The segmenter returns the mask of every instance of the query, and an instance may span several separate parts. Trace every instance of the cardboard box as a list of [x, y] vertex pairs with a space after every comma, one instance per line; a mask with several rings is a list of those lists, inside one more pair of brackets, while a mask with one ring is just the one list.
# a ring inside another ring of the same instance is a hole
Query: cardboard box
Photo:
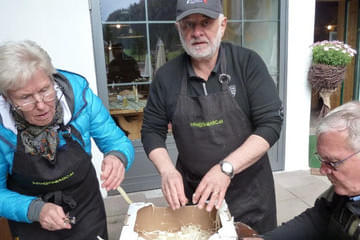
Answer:
[[156, 235], [154, 238], [150, 238], [141, 234], [144, 232], [151, 232], [159, 230], [161, 231], [178, 232], [182, 226], [194, 225], [199, 227], [204, 230], [210, 230], [214, 233], [210, 236], [209, 240], [237, 240], [237, 235], [232, 216], [231, 216], [225, 201], [218, 211], [215, 209], [210, 213], [203, 209], [201, 210], [194, 206], [186, 206], [174, 211], [168, 207], [157, 207], [149, 203], [143, 203], [141, 202], [129, 204], [128, 214], [121, 232], [120, 240], [143, 240], [156, 239]]

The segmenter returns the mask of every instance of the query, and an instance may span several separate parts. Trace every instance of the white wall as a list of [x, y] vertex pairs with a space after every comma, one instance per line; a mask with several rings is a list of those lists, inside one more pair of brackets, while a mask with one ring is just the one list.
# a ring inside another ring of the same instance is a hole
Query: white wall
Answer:
[[313, 43], [315, 12], [315, 0], [304, 0], [300, 1], [294, 0], [289, 0], [288, 25], [288, 40], [287, 83], [286, 129], [285, 162], [285, 171], [290, 171], [309, 168], [308, 161], [308, 149], [310, 124], [311, 94], [311, 89], [307, 79], [307, 74], [311, 61], [311, 50], [309, 46]]
[[[87, 0], [4, 0], [0, 0], [0, 42], [12, 40], [20, 40], [29, 39], [35, 41], [49, 53], [55, 67], [78, 73], [86, 77], [95, 93], [97, 92], [94, 60], [89, 6]], [[98, 172], [99, 172], [102, 155], [93, 143], [93, 158]]]

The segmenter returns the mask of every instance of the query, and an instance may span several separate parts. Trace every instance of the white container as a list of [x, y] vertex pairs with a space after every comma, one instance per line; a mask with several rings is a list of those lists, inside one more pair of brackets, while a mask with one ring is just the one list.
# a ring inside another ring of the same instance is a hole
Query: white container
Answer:
[[216, 221], [220, 221], [220, 227], [208, 240], [237, 240], [237, 234], [232, 217], [228, 209], [227, 205], [224, 201], [221, 207], [217, 212], [215, 208], [210, 214], [203, 209], [201, 210], [194, 206], [186, 206], [174, 211], [167, 207], [155, 207], [153, 204], [140, 202], [129, 204], [128, 215], [125, 220], [119, 240], [144, 240], [144, 237], [139, 236], [141, 231], [149, 232], [158, 230], [165, 231], [173, 231], [181, 226], [192, 225], [199, 225], [205, 229], [206, 227], [213, 228]]

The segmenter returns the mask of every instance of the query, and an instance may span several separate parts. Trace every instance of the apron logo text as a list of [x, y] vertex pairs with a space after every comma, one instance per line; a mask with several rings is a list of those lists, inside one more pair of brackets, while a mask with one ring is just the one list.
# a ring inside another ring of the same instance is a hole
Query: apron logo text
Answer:
[[223, 119], [219, 119], [221, 120], [215, 120], [207, 122], [191, 122], [190, 125], [192, 127], [202, 128], [205, 127], [209, 127], [217, 125], [220, 125], [224, 123]]
[[38, 182], [33, 181], [32, 184], [35, 185], [43, 185], [45, 186], [59, 183], [64, 181], [68, 179], [74, 175], [74, 172], [73, 172], [69, 173], [69, 174], [62, 177], [58, 179], [50, 181]]

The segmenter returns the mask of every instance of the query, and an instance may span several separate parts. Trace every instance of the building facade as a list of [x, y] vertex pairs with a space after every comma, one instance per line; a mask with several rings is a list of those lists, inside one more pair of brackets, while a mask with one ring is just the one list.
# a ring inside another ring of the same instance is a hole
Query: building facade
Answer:
[[[140, 141], [139, 129], [142, 119], [142, 108], [153, 74], [157, 68], [181, 52], [181, 46], [174, 26], [175, 12], [175, 0], [123, 0], [119, 1], [107, 0], [51, 0], [19, 1], [1, 0], [2, 5], [0, 12], [0, 41], [31, 39], [37, 42], [48, 51], [56, 68], [76, 72], [86, 77], [91, 87], [101, 98], [121, 128], [128, 132], [136, 149], [136, 156], [134, 167], [128, 172], [124, 183], [127, 191], [134, 191], [152, 188], [159, 183], [156, 171], [145, 155]], [[297, 1], [275, 0], [223, 0], [224, 11], [229, 20], [225, 39], [255, 50], [262, 56], [278, 88], [279, 94], [285, 105], [285, 119], [281, 137], [277, 145], [273, 147], [270, 154], [273, 171], [289, 171], [309, 168], [308, 160], [311, 99], [311, 90], [307, 80], [307, 74], [311, 59], [311, 50], [309, 46], [313, 44], [316, 0]], [[132, 74], [121, 76], [111, 67], [111, 63], [115, 58], [119, 49], [125, 55], [129, 65], [134, 64]], [[170, 128], [168, 142], [169, 150], [176, 156], [176, 150]], [[93, 153], [97, 170], [103, 155], [95, 148]]]

